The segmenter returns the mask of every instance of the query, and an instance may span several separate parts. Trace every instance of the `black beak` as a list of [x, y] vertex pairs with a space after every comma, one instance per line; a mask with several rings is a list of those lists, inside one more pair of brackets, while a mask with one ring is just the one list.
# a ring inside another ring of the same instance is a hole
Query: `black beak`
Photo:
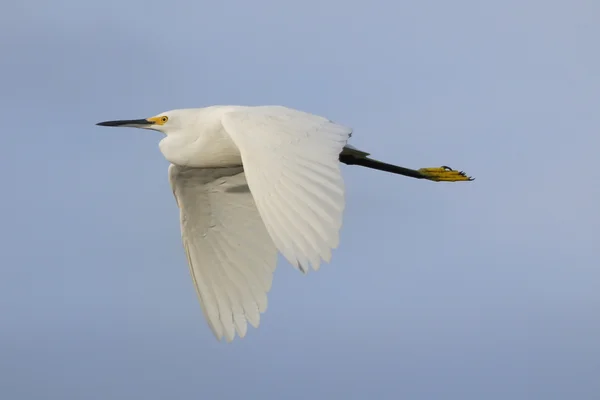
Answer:
[[154, 123], [145, 119], [137, 119], [135, 120], [122, 120], [108, 121], [97, 123], [96, 125], [100, 126], [117, 127], [132, 126], [130, 127], [142, 126], [153, 125]]

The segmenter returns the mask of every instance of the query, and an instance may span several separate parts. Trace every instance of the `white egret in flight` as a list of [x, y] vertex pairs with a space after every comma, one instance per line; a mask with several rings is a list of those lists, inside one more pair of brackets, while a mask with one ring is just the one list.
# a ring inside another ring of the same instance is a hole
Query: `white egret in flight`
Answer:
[[191, 274], [205, 318], [217, 339], [233, 340], [235, 336], [245, 337], [248, 323], [258, 328], [260, 316], [267, 308], [267, 293], [270, 289], [278, 251], [295, 267], [306, 274], [310, 266], [317, 271], [322, 261], [330, 262], [331, 250], [337, 247], [345, 203], [344, 186], [339, 163], [362, 166], [420, 179], [451, 182], [473, 180], [464, 173], [445, 166], [414, 170], [385, 163], [369, 158], [369, 154], [346, 144], [353, 130], [322, 117], [280, 106], [214, 106], [203, 108], [171, 110], [146, 119], [109, 121], [96, 124], [101, 126], [142, 128], [162, 132], [165, 136], [158, 146], [169, 163], [169, 180], [179, 209], [182, 239]]

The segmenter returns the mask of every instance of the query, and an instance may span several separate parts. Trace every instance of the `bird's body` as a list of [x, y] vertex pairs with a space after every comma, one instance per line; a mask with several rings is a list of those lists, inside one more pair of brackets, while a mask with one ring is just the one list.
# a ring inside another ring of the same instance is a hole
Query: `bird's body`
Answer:
[[215, 336], [230, 341], [236, 336], [244, 337], [247, 331], [247, 322], [256, 327], [267, 306], [267, 293], [270, 289], [278, 251], [295, 267], [304, 272], [311, 268], [318, 269], [323, 261], [330, 261], [332, 251], [338, 244], [344, 206], [344, 186], [339, 163], [354, 164], [424, 179], [454, 181], [471, 179], [447, 167], [413, 170], [369, 159], [367, 154], [346, 144], [353, 130], [322, 117], [280, 106], [213, 106], [204, 108], [173, 110], [148, 119], [103, 122], [102, 126], [126, 126], [158, 130], [166, 135], [159, 143], [160, 151], [170, 163], [169, 180], [179, 208], [183, 243], [193, 280], [206, 318]]
[[159, 148], [166, 159], [174, 165], [198, 168], [212, 168], [236, 166], [242, 165], [240, 152], [238, 148], [222, 125], [222, 118], [227, 112], [241, 111], [246, 107], [236, 106], [213, 106], [211, 107], [179, 110], [179, 119], [189, 117], [190, 123], [181, 123], [181, 128], [168, 133], [159, 143]]

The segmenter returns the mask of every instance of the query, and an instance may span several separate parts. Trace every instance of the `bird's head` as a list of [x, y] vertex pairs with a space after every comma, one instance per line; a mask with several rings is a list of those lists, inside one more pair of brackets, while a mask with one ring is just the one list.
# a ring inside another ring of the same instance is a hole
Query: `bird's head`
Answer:
[[166, 134], [182, 129], [181, 128], [191, 121], [191, 115], [188, 115], [190, 110], [171, 110], [158, 114], [155, 116], [143, 119], [117, 120], [102, 122], [95, 124], [99, 126], [120, 127], [125, 127], [156, 130]]

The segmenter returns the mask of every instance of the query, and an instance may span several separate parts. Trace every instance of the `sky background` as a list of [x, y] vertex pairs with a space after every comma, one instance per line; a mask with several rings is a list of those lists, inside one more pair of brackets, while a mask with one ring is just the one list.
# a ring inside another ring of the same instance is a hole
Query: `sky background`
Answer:
[[[288, 399], [600, 399], [600, 112], [600, 4], [597, 0], [411, 1], [176, 1], [37, 1], [3, 3], [0, 15], [0, 79], [2, 191], [0, 213], [0, 398], [5, 399]], [[100, 128], [94, 123], [111, 119], [148, 117], [165, 110], [216, 104], [280, 104], [319, 114], [355, 129], [351, 143], [383, 160], [414, 168], [448, 165], [477, 177], [473, 183], [442, 184], [422, 181], [355, 167], [342, 167], [347, 186], [347, 205], [340, 243], [331, 263], [304, 277], [281, 259], [261, 326], [231, 344], [217, 342], [205, 322], [192, 284], [180, 239], [178, 211], [167, 180], [167, 162], [158, 150], [159, 132]]]

